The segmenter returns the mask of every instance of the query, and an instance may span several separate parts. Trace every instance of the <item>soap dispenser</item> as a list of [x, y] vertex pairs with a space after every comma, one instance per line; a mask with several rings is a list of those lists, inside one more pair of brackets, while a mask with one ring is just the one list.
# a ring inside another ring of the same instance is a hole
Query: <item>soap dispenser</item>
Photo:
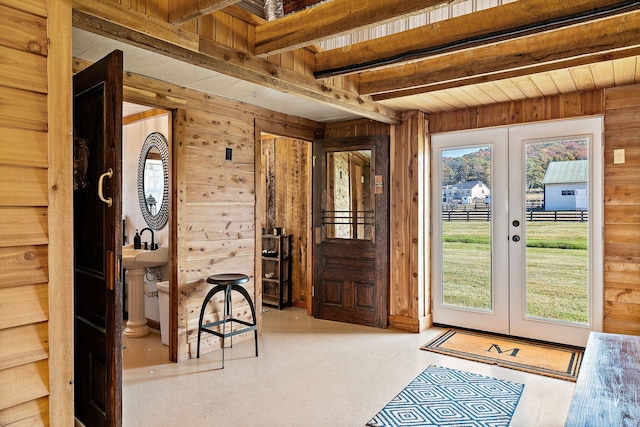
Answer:
[[134, 237], [134, 249], [141, 249], [141, 237], [139, 234], [137, 229], [136, 228], [136, 233]]

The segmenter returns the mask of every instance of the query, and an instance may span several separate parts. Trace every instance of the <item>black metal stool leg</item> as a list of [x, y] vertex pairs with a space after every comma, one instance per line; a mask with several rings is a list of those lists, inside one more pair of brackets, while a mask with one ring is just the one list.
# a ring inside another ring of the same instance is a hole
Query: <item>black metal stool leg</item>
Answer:
[[255, 342], [256, 358], [258, 355], [258, 343], [257, 320], [255, 307], [251, 299], [249, 294], [245, 288], [239, 285], [232, 285], [232, 289], [240, 293], [246, 300], [249, 305], [252, 315], [253, 325], [257, 327], [254, 330], [254, 338]]
[[208, 303], [215, 294], [226, 289], [224, 286], [215, 286], [208, 292], [203, 302], [200, 313], [199, 320], [198, 328], [197, 345], [197, 359], [200, 355], [200, 342], [201, 338], [202, 326], [204, 315], [205, 310]]
[[[230, 324], [231, 332], [233, 332], [233, 317], [232, 290], [232, 286], [234, 285], [227, 285], [228, 292], [227, 307], [227, 313], [229, 317], [230, 321]], [[233, 334], [231, 334], [230, 339], [230, 346], [232, 349], [233, 345]]]
[[233, 347], [233, 322], [232, 299], [232, 285], [225, 285], [225, 292], [224, 315], [223, 331], [222, 344], [222, 368], [224, 368], [225, 348], [226, 328], [227, 320], [230, 324], [230, 347]]

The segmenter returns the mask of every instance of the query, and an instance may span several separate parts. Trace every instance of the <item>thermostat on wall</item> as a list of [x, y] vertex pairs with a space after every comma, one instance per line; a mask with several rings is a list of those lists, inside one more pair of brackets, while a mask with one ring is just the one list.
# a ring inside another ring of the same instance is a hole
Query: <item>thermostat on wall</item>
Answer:
[[625, 162], [625, 149], [615, 149], [613, 150], [614, 158], [614, 164], [624, 164]]

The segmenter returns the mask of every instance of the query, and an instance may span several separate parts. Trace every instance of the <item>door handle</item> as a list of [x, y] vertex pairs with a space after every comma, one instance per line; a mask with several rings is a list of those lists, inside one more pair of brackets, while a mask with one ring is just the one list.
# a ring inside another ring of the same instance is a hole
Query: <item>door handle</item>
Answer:
[[518, 235], [513, 235], [512, 237], [512, 241], [515, 242], [519, 242], [520, 240], [520, 236]]
[[113, 171], [110, 167], [107, 172], [103, 173], [100, 177], [98, 183], [98, 197], [109, 207], [113, 206], [112, 205], [112, 198], [110, 197], [106, 199], [104, 198], [103, 191], [103, 182], [105, 177], [112, 178], [113, 174]]

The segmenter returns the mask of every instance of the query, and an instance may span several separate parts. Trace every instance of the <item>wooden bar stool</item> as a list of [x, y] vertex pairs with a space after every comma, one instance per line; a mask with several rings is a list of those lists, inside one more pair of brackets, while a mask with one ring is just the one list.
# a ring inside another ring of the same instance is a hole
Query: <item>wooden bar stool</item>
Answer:
[[[243, 274], [231, 273], [219, 274], [212, 275], [207, 278], [207, 282], [215, 286], [207, 293], [202, 305], [199, 320], [197, 343], [197, 359], [200, 355], [200, 347], [201, 333], [203, 331], [222, 338], [222, 368], [224, 368], [224, 354], [225, 346], [224, 341], [226, 337], [231, 337], [231, 348], [233, 345], [233, 336], [251, 331], [254, 331], [256, 358], [258, 355], [258, 344], [257, 321], [255, 307], [248, 292], [241, 284], [245, 283], [249, 281], [249, 277]], [[220, 292], [224, 292], [224, 313], [222, 319], [214, 322], [208, 323], [203, 325], [203, 319], [205, 310], [208, 303], [213, 296]], [[240, 319], [233, 318], [231, 291], [239, 292], [246, 300], [250, 306], [253, 323]], [[233, 322], [239, 323], [247, 327], [233, 331]], [[222, 324], [222, 332], [209, 328], [221, 326]], [[230, 325], [230, 329], [227, 333], [226, 326], [228, 322]]]

